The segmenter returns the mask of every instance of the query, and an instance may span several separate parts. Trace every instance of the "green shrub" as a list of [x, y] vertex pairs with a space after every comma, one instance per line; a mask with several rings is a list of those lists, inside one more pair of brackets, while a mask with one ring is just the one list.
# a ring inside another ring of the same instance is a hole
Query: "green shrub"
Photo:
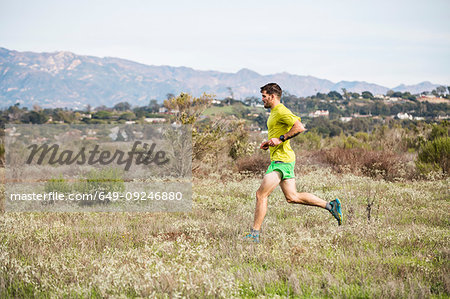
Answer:
[[58, 178], [53, 178], [47, 181], [44, 187], [45, 192], [58, 192], [66, 194], [71, 193], [72, 189], [71, 185], [61, 176]]
[[292, 143], [297, 143], [297, 142], [302, 145], [300, 146], [304, 149], [312, 150], [316, 150], [321, 148], [321, 143], [322, 139], [320, 135], [318, 134], [316, 130], [313, 130], [299, 135], [293, 139], [292, 138]]
[[355, 137], [359, 140], [363, 141], [364, 142], [368, 142], [369, 140], [369, 135], [367, 133], [363, 132], [357, 132], [355, 135]]
[[407, 137], [403, 138], [402, 142], [406, 145], [406, 148], [408, 148], [408, 152], [413, 152], [418, 150], [426, 143], [426, 139], [422, 136], [416, 136], [414, 137]]
[[[348, 136], [344, 141], [343, 148], [346, 149], [359, 148], [370, 149], [370, 146], [367, 142], [366, 144], [366, 140], [368, 140], [368, 136], [362, 135], [358, 133], [357, 132], [356, 138], [352, 136]], [[366, 134], [367, 135], [366, 133], [362, 133], [362, 134]]]
[[450, 174], [450, 137], [440, 137], [428, 142], [421, 147], [416, 164], [419, 170], [423, 173], [428, 173], [433, 170], [441, 171], [446, 175]]
[[210, 158], [215, 156], [215, 154], [223, 147], [224, 141], [223, 141], [225, 133], [221, 126], [216, 124], [211, 125], [200, 126], [198, 125], [192, 128], [193, 157], [193, 161], [197, 163], [202, 163], [212, 159]]
[[255, 147], [255, 143], [249, 143], [249, 134], [245, 127], [245, 122], [239, 121], [231, 124], [230, 126], [231, 132], [229, 132], [227, 142], [230, 146], [229, 151], [229, 155], [233, 160], [237, 160], [239, 158], [253, 154]]
[[[113, 192], [123, 192], [125, 189], [124, 180], [123, 182], [122, 174], [120, 170], [111, 168], [112, 169], [106, 169], [94, 170], [88, 173], [84, 179], [74, 185], [73, 190], [78, 193], [88, 194], [92, 194], [97, 191], [106, 193]], [[80, 205], [88, 205], [100, 202], [97, 200], [95, 201], [80, 201]], [[105, 203], [110, 202], [107, 200], [105, 201], [99, 201]]]
[[449, 135], [448, 131], [450, 128], [449, 123], [445, 121], [441, 124], [434, 124], [429, 137], [429, 140], [434, 140], [440, 137], [448, 137]]

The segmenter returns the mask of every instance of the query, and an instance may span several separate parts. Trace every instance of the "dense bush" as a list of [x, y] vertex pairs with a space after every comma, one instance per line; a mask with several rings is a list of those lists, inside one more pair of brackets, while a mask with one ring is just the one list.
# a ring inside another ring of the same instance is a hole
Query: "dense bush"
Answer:
[[53, 178], [47, 181], [44, 187], [45, 192], [49, 193], [50, 192], [57, 192], [61, 193], [66, 194], [70, 193], [72, 191], [72, 187], [62, 176], [58, 178]]
[[427, 173], [433, 170], [437, 171], [441, 171], [448, 176], [450, 173], [450, 137], [439, 137], [428, 142], [421, 147], [416, 164], [419, 170], [423, 173]]
[[229, 151], [229, 155], [233, 160], [253, 154], [256, 144], [249, 142], [249, 132], [245, 128], [245, 122], [241, 121], [235, 121], [230, 124], [228, 129], [229, 131], [227, 135], [227, 143], [230, 146]]
[[448, 122], [444, 121], [441, 125], [435, 124], [434, 124], [430, 133], [429, 140], [433, 140], [440, 137], [448, 137], [449, 135], [450, 126]]
[[[101, 169], [90, 171], [86, 176], [86, 178], [77, 183], [72, 187], [75, 192], [85, 194], [93, 194], [97, 191], [106, 193], [113, 192], [121, 192], [125, 191], [125, 186], [121, 171], [116, 169]], [[91, 205], [99, 202], [102, 203], [106, 203], [110, 200], [102, 201], [97, 201], [80, 201], [80, 205]]]
[[297, 144], [303, 149], [312, 150], [316, 150], [321, 148], [321, 143], [322, 139], [320, 135], [318, 134], [316, 130], [306, 131], [308, 132], [299, 135], [290, 141], [293, 148], [295, 148]]
[[270, 163], [270, 159], [268, 153], [258, 153], [251, 156], [244, 157], [237, 160], [236, 163], [237, 168], [240, 173], [245, 173], [257, 175], [262, 175], [267, 169]]
[[359, 148], [331, 148], [333, 149], [323, 150], [319, 152], [319, 156], [322, 161], [332, 166], [337, 172], [351, 172], [355, 174], [360, 174], [374, 178], [382, 178], [386, 180], [393, 180], [397, 178], [412, 178], [415, 176], [415, 172], [413, 168], [408, 166], [406, 157], [395, 153], [391, 151], [376, 151]]

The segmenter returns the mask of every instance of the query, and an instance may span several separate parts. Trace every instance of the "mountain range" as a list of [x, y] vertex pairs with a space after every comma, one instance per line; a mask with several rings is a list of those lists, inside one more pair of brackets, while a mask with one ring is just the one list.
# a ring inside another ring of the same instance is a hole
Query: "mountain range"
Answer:
[[375, 94], [384, 94], [390, 89], [397, 91], [408, 91], [414, 94], [424, 91], [430, 91], [440, 85], [425, 82], [408, 86], [402, 85], [392, 88], [362, 81], [342, 81], [335, 83], [329, 80], [308, 76], [295, 75], [284, 72], [270, 75], [261, 75], [249, 69], [242, 69], [236, 73], [228, 73], [216, 71], [201, 71], [186, 67], [181, 67], [146, 65], [121, 58], [85, 56], [63, 51], [49, 53], [21, 52], [0, 48], [0, 107], [7, 107], [16, 103], [30, 107], [36, 104], [42, 107], [62, 107], [81, 109], [89, 104], [93, 107], [101, 105], [112, 106], [116, 103], [126, 101], [133, 105], [146, 106], [151, 99], [164, 100], [169, 93], [176, 95], [184, 91], [198, 96], [204, 92], [215, 94], [218, 99], [233, 95], [234, 99], [242, 99], [252, 96], [260, 97], [259, 87], [269, 82], [277, 82], [285, 91], [298, 96], [308, 96], [319, 92], [326, 93], [332, 90], [341, 92], [342, 88], [355, 92], [369, 91]]

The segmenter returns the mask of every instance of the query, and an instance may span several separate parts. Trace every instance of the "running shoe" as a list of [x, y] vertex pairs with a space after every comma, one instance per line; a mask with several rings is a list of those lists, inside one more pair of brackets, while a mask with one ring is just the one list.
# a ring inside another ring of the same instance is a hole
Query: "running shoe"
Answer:
[[338, 222], [338, 226], [342, 224], [342, 218], [341, 206], [340, 202], [338, 198], [334, 199], [336, 200], [330, 201], [331, 208], [330, 212], [333, 216]]
[[248, 233], [243, 239], [246, 241], [252, 241], [256, 243], [259, 243], [260, 239], [259, 241], [259, 234], [260, 233], [256, 234], [252, 232]]

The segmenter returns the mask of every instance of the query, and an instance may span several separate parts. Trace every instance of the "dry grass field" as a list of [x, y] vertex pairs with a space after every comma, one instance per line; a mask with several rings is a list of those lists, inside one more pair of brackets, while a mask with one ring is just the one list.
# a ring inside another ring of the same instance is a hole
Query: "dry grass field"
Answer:
[[39, 298], [86, 297], [102, 298], [147, 297], [167, 298], [190, 297], [339, 297], [362, 298], [382, 297], [389, 298], [448, 298], [450, 294], [450, 211], [449, 180], [411, 181], [388, 182], [349, 174], [333, 174], [325, 167], [297, 173], [297, 186], [299, 190], [312, 192], [328, 200], [339, 197], [343, 203], [344, 225], [338, 227], [336, 222], [326, 211], [316, 208], [287, 204], [278, 188], [269, 199], [269, 211], [264, 223], [261, 244], [242, 242], [242, 237], [251, 225], [254, 209], [254, 194], [260, 182], [261, 177], [232, 175], [226, 179], [214, 176], [194, 180], [194, 207], [190, 213], [0, 213], [0, 298], [35, 297]]

